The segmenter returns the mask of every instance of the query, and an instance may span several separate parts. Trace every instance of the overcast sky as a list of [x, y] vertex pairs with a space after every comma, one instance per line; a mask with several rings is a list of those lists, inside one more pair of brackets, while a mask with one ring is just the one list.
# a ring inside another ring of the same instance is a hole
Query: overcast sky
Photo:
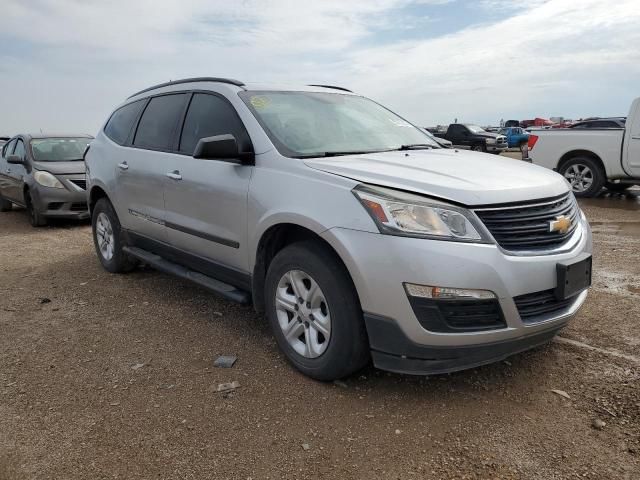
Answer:
[[458, 120], [496, 125], [500, 119], [560, 116], [625, 115], [633, 98], [640, 95], [640, 0], [315, 0], [2, 0], [0, 10], [0, 135], [39, 130], [95, 133], [115, 106], [137, 90], [166, 80], [195, 76], [225, 76], [242, 80], [294, 84], [324, 83], [342, 85], [380, 101], [412, 121], [426, 126]]

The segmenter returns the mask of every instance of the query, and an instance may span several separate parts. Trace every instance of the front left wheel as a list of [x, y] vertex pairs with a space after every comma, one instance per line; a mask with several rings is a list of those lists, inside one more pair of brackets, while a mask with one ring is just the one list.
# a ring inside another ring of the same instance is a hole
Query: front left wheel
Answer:
[[304, 241], [287, 246], [276, 255], [269, 266], [265, 283], [265, 296], [267, 316], [277, 342], [290, 363], [304, 374], [317, 380], [328, 381], [345, 377], [361, 369], [369, 360], [369, 348], [358, 298], [348, 273], [333, 251], [323, 244], [315, 241]]
[[25, 194], [25, 199], [26, 207], [30, 222], [33, 227], [39, 227], [46, 226], [48, 222], [46, 218], [39, 212], [34, 204], [31, 196], [28, 190]]
[[129, 271], [136, 267], [136, 262], [123, 251], [124, 243], [120, 224], [116, 212], [107, 198], [101, 198], [96, 204], [92, 212], [92, 228], [94, 244], [97, 255], [103, 267], [108, 271], [112, 273], [123, 273]]

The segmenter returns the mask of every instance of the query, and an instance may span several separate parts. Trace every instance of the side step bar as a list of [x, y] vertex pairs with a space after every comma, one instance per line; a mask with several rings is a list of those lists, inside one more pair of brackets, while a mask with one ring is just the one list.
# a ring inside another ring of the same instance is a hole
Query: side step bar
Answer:
[[205, 275], [164, 259], [156, 254], [150, 252], [136, 247], [124, 246], [123, 249], [127, 254], [145, 263], [160, 271], [174, 275], [193, 282], [221, 296], [233, 301], [243, 304], [249, 304], [251, 300], [250, 294], [246, 291], [240, 290], [235, 287]]

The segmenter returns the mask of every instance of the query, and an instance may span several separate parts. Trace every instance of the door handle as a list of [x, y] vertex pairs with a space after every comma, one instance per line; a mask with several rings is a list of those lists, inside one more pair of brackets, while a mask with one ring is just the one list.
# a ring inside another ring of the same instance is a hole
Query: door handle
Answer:
[[177, 170], [172, 171], [174, 172], [167, 172], [166, 175], [169, 178], [175, 180], [182, 180], [182, 177], [179, 171]]
[[118, 166], [121, 170], [128, 170], [129, 167], [126, 161], [125, 162], [119, 163]]
[[640, 135], [635, 135], [637, 136], [632, 136], [631, 138], [636, 140], [640, 140]]

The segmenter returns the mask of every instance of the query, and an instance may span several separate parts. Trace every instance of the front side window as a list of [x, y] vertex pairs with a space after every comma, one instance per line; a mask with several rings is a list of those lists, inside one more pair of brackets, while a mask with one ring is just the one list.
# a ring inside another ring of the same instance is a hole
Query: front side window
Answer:
[[17, 139], [16, 145], [13, 154], [18, 156], [19, 158], [24, 159], [25, 159], [25, 149], [23, 140], [19, 139]]
[[422, 131], [387, 109], [364, 97], [334, 93], [263, 91], [245, 91], [238, 94], [258, 120], [280, 153], [290, 157], [307, 157], [394, 150], [407, 145], [425, 144], [437, 149], [438, 145]]
[[141, 118], [134, 138], [133, 145], [138, 147], [159, 150], [169, 150], [172, 146], [173, 136], [181, 114], [182, 114], [187, 94], [172, 94], [152, 98], [148, 104]]
[[248, 152], [252, 150], [251, 144], [247, 133], [233, 106], [223, 99], [215, 95], [198, 93], [192, 96], [182, 131], [179, 149], [182, 152], [192, 155], [199, 140], [208, 137], [226, 134], [232, 134], [236, 139], [241, 152]]
[[486, 131], [482, 128], [476, 125], [467, 125], [467, 127], [471, 132], [476, 134], [485, 132]]
[[126, 105], [115, 111], [109, 120], [104, 130], [105, 134], [113, 141], [121, 145], [125, 143], [129, 136], [135, 121], [144, 105], [145, 101], [141, 100]]
[[76, 161], [82, 161], [84, 152], [92, 139], [84, 137], [64, 137], [60, 138], [44, 138], [32, 139], [30, 143], [34, 161], [53, 162]]
[[2, 154], [3, 158], [5, 158], [12, 153], [13, 150], [16, 142], [16, 140], [12, 140], [3, 146], [2, 150]]

